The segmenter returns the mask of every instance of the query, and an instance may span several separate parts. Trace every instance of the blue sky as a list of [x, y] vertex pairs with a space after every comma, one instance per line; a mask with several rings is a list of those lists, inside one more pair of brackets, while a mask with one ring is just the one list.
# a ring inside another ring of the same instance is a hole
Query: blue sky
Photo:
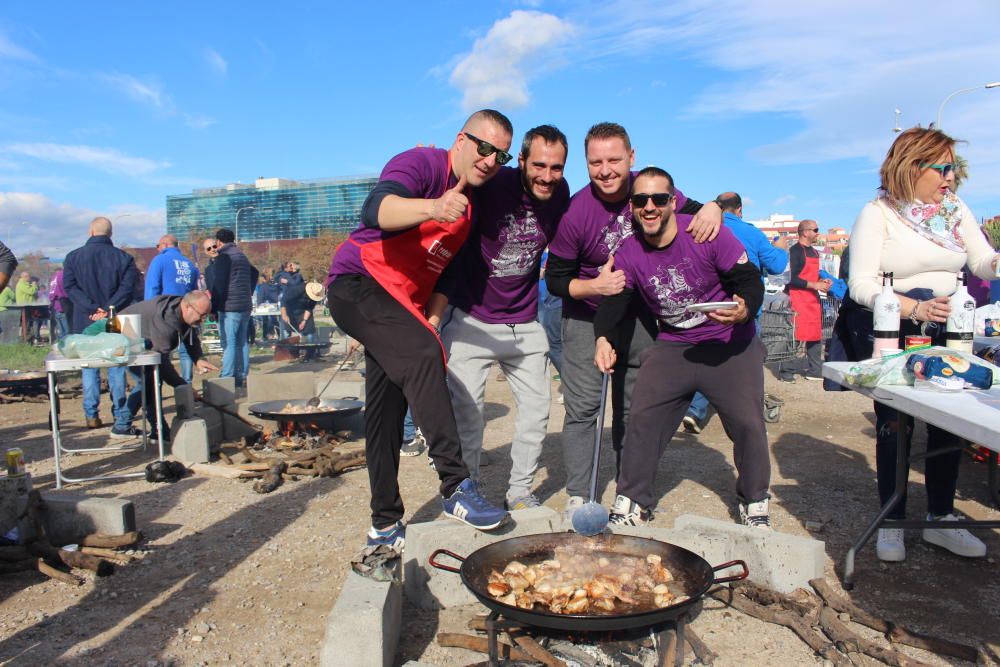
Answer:
[[[1000, 80], [1000, 3], [990, 0], [943, 4], [918, 0], [884, 2], [716, 1], [629, 2], [361, 3], [28, 2], [6, 0], [0, 8], [0, 237], [19, 253], [40, 249], [57, 257], [83, 242], [90, 217], [109, 214], [119, 243], [152, 246], [165, 227], [165, 195], [264, 176], [304, 179], [377, 173], [388, 157], [419, 142], [449, 146], [468, 111], [489, 105], [510, 115], [518, 135], [535, 124], [556, 123], [570, 138], [567, 178], [574, 192], [587, 181], [581, 142], [589, 125], [606, 119], [623, 123], [632, 136], [638, 165], [655, 164], [669, 169], [684, 192], [704, 201], [727, 189], [742, 193], [748, 219], [783, 213], [848, 228], [877, 185], [877, 168], [892, 139], [896, 107], [903, 127], [932, 122], [943, 99], [955, 90]], [[946, 106], [941, 127], [967, 142], [959, 151], [970, 161], [971, 177], [960, 193], [979, 217], [1000, 215], [1000, 92], [999, 88], [958, 95]]]

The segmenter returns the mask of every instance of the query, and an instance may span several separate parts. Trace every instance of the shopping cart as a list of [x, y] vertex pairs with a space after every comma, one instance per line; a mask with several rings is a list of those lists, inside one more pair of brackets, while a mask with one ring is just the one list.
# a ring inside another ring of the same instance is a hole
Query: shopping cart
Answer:
[[836, 298], [828, 293], [825, 298], [821, 300], [822, 310], [822, 339], [824, 342], [831, 339], [833, 330], [839, 311], [841, 304], [841, 300]]
[[776, 363], [792, 359], [798, 355], [798, 344], [794, 336], [795, 313], [791, 308], [787, 298], [777, 298], [765, 305], [758, 320], [760, 337], [765, 346], [767, 355], [764, 363]]

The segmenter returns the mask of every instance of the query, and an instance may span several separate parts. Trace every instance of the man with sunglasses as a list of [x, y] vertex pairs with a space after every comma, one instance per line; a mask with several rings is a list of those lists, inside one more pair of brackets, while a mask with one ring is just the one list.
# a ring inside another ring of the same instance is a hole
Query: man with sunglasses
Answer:
[[[211, 298], [207, 292], [195, 290], [182, 295], [163, 295], [131, 305], [122, 311], [122, 315], [134, 314], [141, 316], [141, 330], [150, 350], [160, 353], [160, 380], [175, 388], [190, 383], [176, 371], [170, 359], [171, 352], [178, 347], [185, 347], [189, 356], [200, 373], [220, 370], [202, 357], [198, 329], [202, 321], [211, 311]], [[129, 368], [129, 374], [133, 377], [134, 385], [128, 397], [127, 405], [133, 418], [140, 406], [141, 392], [138, 384], [141, 380], [141, 372], [136, 372]], [[146, 372], [146, 400], [151, 400], [154, 395], [153, 372]], [[169, 425], [164, 422], [160, 427], [164, 441], [170, 440]], [[157, 438], [157, 428], [154, 424], [150, 438]]]
[[[651, 521], [657, 463], [677, 430], [694, 393], [700, 391], [716, 406], [725, 430], [734, 443], [741, 522], [749, 526], [769, 529], [768, 494], [770, 471], [767, 437], [762, 411], [764, 347], [756, 335], [753, 319], [763, 300], [763, 284], [756, 266], [750, 261], [745, 248], [729, 229], [721, 229], [716, 239], [698, 245], [686, 231], [691, 217], [677, 214], [673, 179], [664, 170], [649, 166], [635, 176], [631, 198], [632, 216], [639, 230], [619, 247], [614, 259], [625, 281], [624, 291], [601, 300], [594, 319], [596, 341], [594, 362], [599, 371], [617, 374], [616, 361], [628, 331], [620, 326], [635, 318], [633, 304], [657, 321], [656, 341], [647, 349], [637, 375], [620, 467], [616, 499], [610, 512], [613, 524], [636, 525]], [[737, 305], [727, 309], [699, 310], [698, 305], [732, 300]]]
[[461, 445], [447, 388], [443, 348], [437, 330], [446, 298], [431, 295], [442, 273], [468, 237], [471, 225], [469, 192], [490, 180], [510, 158], [512, 127], [504, 114], [488, 109], [472, 113], [448, 150], [428, 147], [412, 148], [391, 159], [362, 207], [362, 224], [335, 252], [327, 280], [329, 308], [339, 327], [365, 347], [367, 404], [365, 425], [367, 466], [370, 480], [372, 525], [368, 535], [368, 545], [401, 549], [405, 539], [403, 503], [399, 493], [398, 477], [403, 420], [409, 404], [415, 421], [421, 425], [439, 480], [445, 515], [483, 530], [495, 529], [506, 519], [506, 513], [485, 501], [462, 459]]
[[[624, 241], [633, 235], [633, 221], [628, 199], [633, 174], [634, 154], [628, 134], [622, 126], [615, 123], [599, 123], [590, 128], [585, 139], [585, 152], [590, 182], [574, 195], [551, 244], [546, 274], [547, 285], [552, 293], [563, 298], [562, 341], [563, 364], [561, 375], [566, 415], [563, 428], [562, 441], [569, 499], [564, 514], [564, 524], [571, 525], [572, 513], [586, 501], [592, 469], [592, 453], [603, 378], [593, 365], [593, 316], [602, 298], [619, 293], [624, 287], [624, 275], [614, 267], [614, 254]], [[617, 454], [621, 450], [632, 387], [641, 354], [652, 342], [652, 336], [632, 319], [627, 325], [634, 330], [623, 337], [618, 356], [619, 372], [612, 377], [611, 389], [613, 446]], [[687, 230], [698, 242], [714, 237], [721, 225], [721, 211], [716, 203], [703, 206], [677, 191], [677, 203], [680, 212], [698, 214]]]
[[550, 383], [547, 368], [548, 341], [544, 329], [537, 319], [541, 255], [555, 234], [557, 223], [568, 206], [569, 192], [563, 173], [568, 148], [565, 135], [554, 126], [544, 125], [528, 130], [522, 142], [517, 168], [505, 168], [485, 185], [472, 192], [473, 226], [469, 239], [448, 269], [438, 288], [447, 294], [451, 308], [442, 325], [442, 339], [448, 352], [448, 381], [465, 463], [473, 480], [478, 480], [485, 422], [483, 412], [485, 387], [492, 363], [499, 362], [514, 396], [518, 412], [511, 447], [511, 470], [505, 504], [508, 510], [526, 509], [540, 504], [531, 491], [547, 428], [550, 404]]
[[811, 380], [821, 380], [822, 358], [822, 306], [818, 292], [827, 292], [832, 285], [831, 279], [820, 279], [820, 255], [813, 246], [818, 236], [818, 223], [814, 220], [808, 219], [800, 222], [797, 229], [798, 243], [789, 249], [789, 262], [790, 280], [784, 290], [789, 297], [791, 309], [795, 312], [794, 339], [805, 344], [806, 358], [781, 363], [779, 370], [779, 379], [786, 382], [794, 382], [795, 373]]

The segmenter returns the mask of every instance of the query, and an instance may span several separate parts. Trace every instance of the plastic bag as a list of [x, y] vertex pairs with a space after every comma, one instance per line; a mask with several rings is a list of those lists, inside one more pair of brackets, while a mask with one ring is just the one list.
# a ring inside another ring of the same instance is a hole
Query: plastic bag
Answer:
[[100, 333], [106, 333], [108, 318], [103, 318], [93, 322], [84, 329], [81, 333], [81, 335], [92, 336], [96, 335]]
[[993, 373], [994, 366], [976, 356], [945, 347], [935, 346], [875, 359], [866, 360], [853, 365], [848, 370], [844, 379], [851, 384], [867, 387], [873, 387], [891, 385], [914, 385], [915, 375], [907, 369], [907, 361], [910, 356], [917, 354], [927, 356], [946, 357], [951, 356], [973, 365], [991, 369], [993, 385], [1000, 384], [1000, 373]]
[[974, 334], [977, 336], [1000, 337], [1000, 302], [988, 304], [976, 309], [974, 317]]
[[60, 353], [66, 358], [99, 359], [122, 363], [128, 360], [133, 342], [124, 335], [115, 333], [102, 333], [92, 336], [78, 334], [68, 335], [58, 343]]

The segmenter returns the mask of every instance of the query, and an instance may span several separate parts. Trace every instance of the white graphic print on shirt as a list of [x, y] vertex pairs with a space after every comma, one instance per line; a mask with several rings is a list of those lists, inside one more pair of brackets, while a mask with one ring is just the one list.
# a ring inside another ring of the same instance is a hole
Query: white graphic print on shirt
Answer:
[[703, 291], [703, 287], [690, 259], [685, 257], [680, 263], [659, 267], [656, 273], [648, 278], [648, 282], [659, 306], [658, 318], [664, 323], [674, 328], [689, 329], [705, 321], [708, 317], [703, 313], [690, 313], [686, 310], [689, 305], [699, 302], [699, 296]]
[[497, 278], [526, 275], [537, 269], [537, 262], [546, 244], [546, 238], [538, 223], [537, 217], [533, 211], [520, 208], [513, 213], [506, 215], [500, 238], [502, 245], [496, 256], [491, 259], [491, 276]]

